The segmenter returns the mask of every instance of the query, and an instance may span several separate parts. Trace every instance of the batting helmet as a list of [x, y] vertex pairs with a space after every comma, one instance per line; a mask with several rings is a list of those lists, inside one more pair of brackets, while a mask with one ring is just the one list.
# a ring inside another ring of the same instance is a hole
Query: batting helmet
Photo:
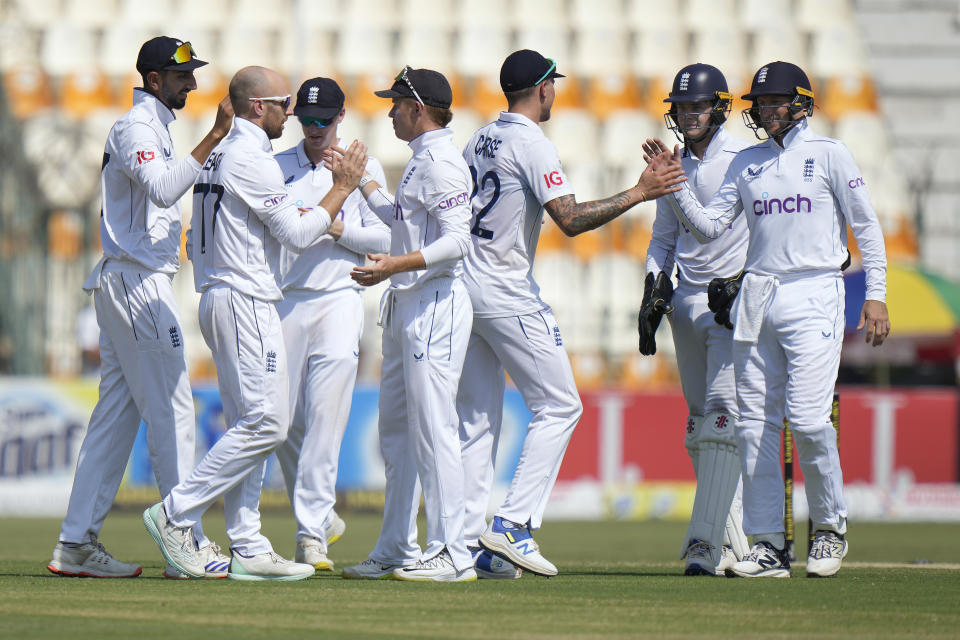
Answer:
[[[703, 139], [724, 123], [730, 111], [733, 97], [729, 92], [725, 77], [719, 69], [708, 64], [696, 63], [682, 68], [675, 76], [670, 94], [663, 102], [670, 103], [670, 109], [664, 116], [665, 124], [677, 137], [682, 142], [696, 142]], [[688, 102], [712, 101], [710, 123], [708, 130], [696, 140], [687, 140], [685, 134], [681, 132], [677, 118], [677, 103]]]
[[791, 117], [790, 121], [778, 121], [772, 120], [767, 123], [784, 122], [788, 125], [778, 133], [783, 134], [798, 121], [794, 119], [797, 113], [803, 113], [807, 116], [812, 116], [814, 105], [814, 94], [807, 75], [800, 67], [791, 63], [776, 60], [760, 68], [753, 78], [750, 92], [742, 96], [743, 99], [752, 101], [753, 105], [742, 112], [744, 123], [755, 132], [758, 138], [763, 139], [758, 131], [764, 127], [759, 115], [758, 97], [768, 95], [779, 95], [790, 96], [789, 111]]

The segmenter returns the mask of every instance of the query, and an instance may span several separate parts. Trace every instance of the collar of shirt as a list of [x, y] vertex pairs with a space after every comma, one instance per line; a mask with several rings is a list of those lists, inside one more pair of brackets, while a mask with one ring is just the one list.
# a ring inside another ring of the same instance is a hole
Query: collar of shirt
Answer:
[[[296, 152], [299, 165], [302, 168], [309, 166], [314, 169], [320, 167], [325, 167], [322, 163], [314, 165], [307, 155], [305, 149], [305, 141], [301, 140], [296, 147]], [[334, 146], [342, 147], [342, 140], [338, 138], [334, 144]]]
[[687, 144], [684, 149], [684, 156], [692, 158], [704, 163], [707, 158], [713, 158], [716, 153], [725, 147], [729, 135], [721, 125], [716, 131], [704, 152], [704, 156], [700, 158], [693, 154], [689, 146]]
[[265, 131], [259, 126], [242, 117], [236, 117], [234, 120], [234, 126], [232, 135], [239, 137], [247, 137], [258, 141], [265, 152], [272, 153], [272, 145]]
[[539, 128], [539, 126], [523, 114], [511, 112], [504, 112], [500, 111], [499, 120], [501, 121], [535, 127]]
[[142, 88], [134, 88], [133, 93], [133, 106], [143, 105], [155, 115], [158, 120], [166, 127], [177, 118], [172, 110], [164, 104], [157, 98]]
[[424, 150], [443, 142], [450, 141], [453, 135], [452, 129], [444, 128], [432, 130], [419, 135], [407, 144], [413, 151], [415, 156]]
[[[783, 149], [786, 149], [795, 144], [809, 139], [812, 134], [805, 116], [783, 137]], [[780, 146], [771, 137], [770, 141], [775, 149]]]

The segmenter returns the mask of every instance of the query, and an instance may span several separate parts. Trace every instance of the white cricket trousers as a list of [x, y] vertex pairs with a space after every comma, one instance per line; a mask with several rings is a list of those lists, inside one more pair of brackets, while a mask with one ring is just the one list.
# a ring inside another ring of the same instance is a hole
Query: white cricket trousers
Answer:
[[789, 420], [804, 478], [811, 519], [820, 528], [841, 528], [847, 513], [842, 491], [842, 474], [834, 430], [830, 418], [832, 399], [837, 376], [844, 330], [844, 289], [842, 277], [838, 274], [775, 279], [774, 291], [764, 314], [758, 340], [755, 344], [735, 341], [733, 351], [737, 391], [741, 418], [737, 433], [742, 466], [744, 530], [748, 535], [783, 532], [784, 498], [780, 454], [781, 434], [784, 416]]
[[297, 538], [308, 537], [318, 539], [326, 552], [325, 525], [333, 512], [340, 446], [348, 420], [358, 368], [359, 342], [363, 327], [363, 302], [358, 290], [348, 288], [328, 293], [302, 290], [285, 291], [285, 299], [277, 304], [287, 352], [290, 390], [291, 423], [285, 443], [276, 451], [298, 526]]
[[515, 473], [504, 503], [495, 514], [534, 529], [540, 528], [548, 499], [557, 477], [566, 448], [582, 412], [582, 406], [558, 326], [551, 311], [544, 310], [531, 314], [498, 318], [475, 318], [458, 396], [458, 410], [461, 419], [460, 434], [467, 500], [466, 541], [473, 547], [487, 526], [486, 517], [502, 420], [505, 383], [504, 370], [509, 374], [533, 416], [528, 427]]
[[418, 480], [423, 490], [427, 524], [427, 547], [422, 556], [429, 559], [447, 547], [457, 571], [473, 566], [473, 561], [464, 541], [464, 481], [460, 453], [456, 397], [472, 322], [472, 306], [465, 288], [459, 278], [435, 278], [412, 290], [387, 290], [384, 301], [383, 358], [379, 406], [379, 434], [386, 475], [384, 518], [380, 536], [370, 558], [385, 563], [407, 565], [419, 558], [416, 523], [419, 499]]
[[[98, 536], [118, 490], [142, 419], [147, 423], [147, 440], [151, 463], [162, 496], [191, 472], [195, 461], [196, 419], [184, 352], [182, 329], [172, 289], [172, 276], [146, 269], [141, 265], [106, 258], [84, 286], [91, 288], [100, 331], [101, 375], [98, 400], [92, 414], [79, 454], [73, 487], [60, 534], [60, 541], [79, 543]], [[208, 544], [197, 521], [195, 535], [201, 547]]]
[[193, 526], [216, 500], [223, 496], [227, 534], [232, 549], [244, 555], [255, 555], [273, 551], [270, 543], [260, 532], [259, 501], [266, 459], [285, 439], [289, 423], [289, 399], [286, 354], [278, 315], [274, 303], [253, 298], [222, 284], [213, 286], [202, 294], [199, 307], [199, 321], [202, 334], [213, 355], [227, 430], [202, 459], [191, 473], [166, 496], [164, 504], [168, 518], [177, 527]]
[[735, 417], [738, 413], [732, 353], [732, 331], [716, 323], [708, 305], [707, 289], [681, 281], [670, 303], [675, 307], [673, 312], [666, 316], [671, 326], [683, 393], [690, 416], [703, 416], [708, 413], [721, 411]]

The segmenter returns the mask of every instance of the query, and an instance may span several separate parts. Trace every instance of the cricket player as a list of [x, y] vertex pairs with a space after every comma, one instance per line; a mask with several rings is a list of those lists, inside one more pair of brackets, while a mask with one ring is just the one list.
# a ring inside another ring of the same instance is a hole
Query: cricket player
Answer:
[[[191, 250], [196, 288], [201, 294], [199, 317], [201, 331], [214, 356], [227, 430], [188, 476], [164, 496], [164, 500], [144, 511], [144, 523], [168, 562], [191, 577], [202, 572], [202, 564], [187, 535], [209, 506], [222, 496], [232, 557], [229, 578], [241, 580], [298, 580], [314, 575], [313, 566], [289, 561], [274, 553], [269, 540], [260, 532], [259, 501], [266, 459], [285, 439], [289, 424], [289, 392], [286, 353], [275, 303], [282, 295], [265, 256], [265, 241], [270, 235], [291, 250], [304, 251], [325, 233], [351, 191], [338, 178], [319, 204], [300, 211], [286, 190], [282, 172], [272, 155], [271, 140], [279, 137], [292, 106], [283, 76], [264, 67], [245, 67], [232, 78], [229, 91], [236, 118], [232, 133], [207, 159], [195, 184]], [[355, 142], [345, 154], [365, 162], [365, 149]]]
[[[446, 77], [434, 70], [403, 68], [389, 89], [375, 93], [394, 102], [389, 114], [397, 137], [408, 142], [413, 154], [406, 167], [394, 198], [370, 175], [365, 175], [358, 185], [372, 210], [391, 227], [391, 254], [370, 254], [371, 266], [355, 267], [351, 277], [365, 287], [389, 278], [391, 283], [381, 301], [380, 323], [383, 328], [383, 356], [379, 412], [380, 445], [386, 468], [386, 490], [383, 522], [378, 542], [366, 561], [343, 570], [344, 578], [393, 578], [401, 580], [463, 582], [478, 579], [464, 540], [464, 484], [457, 430], [456, 395], [470, 331], [472, 308], [461, 278], [461, 260], [469, 248], [470, 173], [453, 141], [450, 129], [452, 92]], [[417, 541], [416, 517], [419, 503], [418, 476], [423, 492], [427, 524], [427, 549], [421, 554]]]
[[[792, 571], [784, 549], [783, 482], [779, 461], [780, 434], [785, 411], [793, 432], [815, 533], [806, 564], [807, 576], [836, 575], [849, 546], [845, 538], [847, 509], [842, 492], [842, 474], [830, 412], [844, 331], [844, 290], [841, 268], [847, 254], [846, 225], [850, 224], [861, 251], [868, 286], [858, 328], [866, 327], [866, 339], [877, 347], [889, 333], [890, 324], [885, 302], [886, 257], [881, 229], [859, 170], [847, 148], [838, 141], [816, 134], [807, 123], [814, 106], [814, 95], [807, 76], [798, 66], [777, 60], [758, 69], [746, 98], [753, 105], [743, 112], [744, 120], [764, 142], [741, 151], [732, 161], [720, 189], [704, 208], [689, 185], [676, 194], [674, 212], [701, 242], [720, 237], [741, 212], [747, 218], [749, 241], [742, 285], [732, 307], [734, 367], [740, 417], [736, 430], [743, 477], [744, 530], [753, 536], [754, 545], [748, 556], [726, 571], [727, 575], [750, 577], [789, 577]], [[661, 141], [650, 141], [643, 147], [647, 154], [667, 151]], [[673, 162], [680, 163], [679, 151], [673, 152]]]
[[[333, 571], [333, 562], [327, 558], [328, 547], [342, 535], [346, 526], [334, 509], [339, 450], [349, 414], [358, 365], [359, 343], [363, 327], [363, 306], [359, 285], [349, 277], [353, 267], [363, 264], [366, 253], [383, 253], [389, 250], [390, 229], [375, 216], [360, 193], [353, 190], [321, 239], [298, 254], [273, 241], [267, 243], [268, 256], [284, 297], [277, 304], [289, 364], [291, 424], [286, 441], [276, 452], [298, 524], [295, 561], [312, 565], [317, 570]], [[275, 155], [292, 201], [299, 207], [309, 207], [331, 189], [333, 180], [330, 170], [324, 166], [324, 155], [332, 145], [338, 144], [338, 126], [345, 114], [343, 92], [334, 80], [321, 77], [304, 81], [298, 92], [294, 112], [305, 134], [301, 143]], [[380, 184], [387, 184], [379, 161], [368, 157], [366, 170]]]
[[[678, 169], [661, 173], [659, 166], [649, 166], [635, 186], [604, 200], [578, 203], [553, 145], [544, 135], [538, 124], [549, 119], [555, 95], [554, 78], [562, 78], [554, 61], [526, 48], [510, 54], [501, 66], [500, 81], [509, 109], [475, 133], [462, 152], [473, 178], [471, 244], [464, 266], [464, 279], [475, 313], [457, 404], [467, 503], [466, 537], [482, 577], [519, 578], [518, 567], [544, 577], [557, 575], [557, 568], [540, 553], [531, 533], [539, 527], [566, 448], [583, 410], [558, 325], [548, 305], [542, 301], [531, 271], [545, 209], [566, 235], [573, 236], [609, 222], [636, 204], [670, 192], [683, 177]], [[488, 527], [486, 516], [503, 413], [504, 371], [508, 372], [533, 414], [509, 492]], [[508, 563], [491, 562], [493, 554]]]
[[[679, 222], [665, 198], [659, 200], [646, 262], [645, 302], [639, 322], [641, 350], [646, 356], [655, 353], [655, 330], [660, 318], [648, 302], [658, 287], [654, 283], [665, 283], [672, 296], [665, 295], [674, 308], [669, 316], [684, 396], [688, 407], [685, 446], [693, 464], [697, 482], [693, 511], [683, 546], [686, 575], [723, 575], [725, 570], [749, 551], [743, 531], [737, 489], [741, 474], [734, 426], [738, 419], [730, 330], [714, 321], [714, 313], [708, 308], [707, 287], [714, 277], [732, 277], [743, 271], [748, 231], [744, 217], [735, 218], [729, 232], [710, 244], [702, 244]], [[682, 166], [699, 201], [709, 201], [719, 188], [732, 159], [749, 144], [722, 129], [733, 103], [724, 75], [714, 66], [698, 63], [683, 67], [675, 76], [671, 92], [664, 101], [670, 105], [664, 121], [683, 144]], [[678, 286], [674, 292], [669, 282], [675, 267], [678, 273]]]
[[[172, 288], [172, 278], [178, 269], [181, 228], [180, 198], [192, 186], [206, 157], [231, 129], [232, 111], [226, 98], [219, 107], [213, 128], [187, 157], [177, 160], [168, 127], [197, 85], [193, 71], [207, 63], [197, 58], [190, 43], [161, 35], [142, 44], [136, 66], [144, 85], [133, 90], [133, 107], [112, 126], [105, 147], [101, 176], [102, 204], [100, 236], [104, 254], [84, 284], [84, 290], [92, 295], [100, 331], [101, 375], [99, 397], [82, 444], [67, 512], [48, 569], [57, 575], [111, 578], [140, 576], [140, 565], [117, 561], [97, 539], [119, 487], [141, 420], [146, 421], [150, 458], [160, 491], [166, 493], [191, 471], [195, 462], [195, 413], [184, 353], [181, 324]], [[198, 519], [194, 531], [206, 577], [225, 577], [229, 561], [203, 533]], [[168, 566], [166, 577], [182, 577]]]

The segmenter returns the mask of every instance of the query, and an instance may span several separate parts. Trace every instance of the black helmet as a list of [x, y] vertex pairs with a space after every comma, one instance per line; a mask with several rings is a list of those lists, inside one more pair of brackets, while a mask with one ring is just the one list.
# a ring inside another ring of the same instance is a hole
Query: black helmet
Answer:
[[664, 116], [666, 126], [671, 129], [681, 142], [688, 142], [678, 127], [676, 103], [687, 102], [712, 101], [710, 124], [708, 131], [698, 139], [689, 142], [696, 142], [711, 134], [715, 129], [724, 123], [731, 109], [733, 96], [729, 93], [727, 83], [723, 74], [717, 68], [707, 64], [695, 63], [682, 68], [675, 76], [670, 94], [663, 102], [670, 103], [670, 110]]
[[752, 101], [753, 105], [743, 111], [744, 124], [753, 130], [759, 139], [765, 139], [766, 136], [761, 136], [760, 131], [763, 127], [759, 117], [759, 109], [756, 101], [758, 97], [768, 95], [781, 95], [792, 96], [789, 107], [791, 119], [781, 135], [798, 121], [792, 119], [796, 114], [804, 112], [806, 116], [813, 116], [814, 94], [808, 78], [802, 69], [791, 63], [780, 61], [775, 61], [761, 67], [754, 76], [750, 92], [741, 97]]

